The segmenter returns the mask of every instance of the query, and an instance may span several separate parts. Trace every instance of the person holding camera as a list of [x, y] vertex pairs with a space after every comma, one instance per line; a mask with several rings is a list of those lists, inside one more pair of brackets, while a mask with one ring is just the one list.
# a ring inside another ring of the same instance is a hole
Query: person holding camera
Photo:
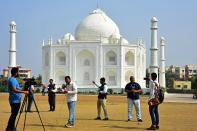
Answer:
[[134, 104], [136, 112], [136, 117], [138, 122], [142, 122], [141, 116], [140, 105], [140, 98], [139, 96], [141, 91], [141, 87], [136, 81], [135, 83], [135, 79], [134, 76], [130, 76], [130, 82], [126, 85], [125, 90], [125, 92], [127, 92], [128, 108], [128, 120], [129, 122], [132, 118], [132, 109]]
[[64, 94], [65, 92], [67, 100], [67, 104], [69, 111], [69, 118], [67, 124], [66, 123], [65, 127], [70, 128], [74, 126], [75, 118], [75, 107], [77, 99], [77, 88], [76, 84], [74, 84], [71, 80], [70, 76], [65, 76], [65, 80], [66, 84], [64, 88], [63, 86], [64, 90]]
[[28, 101], [27, 112], [31, 112], [31, 107], [33, 102], [34, 96], [34, 86], [31, 82], [31, 80], [27, 80], [25, 83], [25, 90], [28, 91], [29, 91], [28, 97]]
[[49, 111], [55, 111], [55, 96], [56, 88], [54, 82], [53, 84], [53, 79], [50, 79], [49, 82], [50, 84], [48, 86], [48, 100], [50, 108]]
[[150, 127], [146, 129], [149, 130], [154, 130], [159, 129], [159, 115], [158, 108], [158, 104], [150, 104], [152, 99], [156, 98], [157, 89], [159, 85], [160, 84], [156, 81], [157, 77], [157, 74], [155, 73], [151, 73], [151, 79], [149, 83], [150, 85], [149, 84], [150, 89], [150, 93], [148, 102], [149, 104], [149, 111], [151, 118], [152, 123]]
[[11, 77], [8, 78], [8, 87], [9, 97], [9, 101], [11, 109], [11, 115], [8, 121], [8, 125], [7, 126], [6, 131], [16, 131], [15, 125], [15, 121], [19, 110], [20, 108], [21, 101], [22, 95], [22, 93], [27, 94], [28, 94], [28, 91], [22, 91], [16, 78], [17, 76], [18, 78], [18, 68], [15, 67], [11, 69]]
[[101, 120], [100, 113], [101, 115], [101, 106], [103, 109], [105, 118], [102, 120], [109, 120], [106, 106], [107, 94], [108, 87], [107, 86], [105, 82], [105, 78], [103, 76], [101, 79], [100, 77], [100, 82], [101, 86], [97, 85], [93, 80], [93, 84], [94, 84], [98, 87], [98, 91], [99, 95], [98, 93], [97, 108], [97, 118], [96, 116], [95, 120]]

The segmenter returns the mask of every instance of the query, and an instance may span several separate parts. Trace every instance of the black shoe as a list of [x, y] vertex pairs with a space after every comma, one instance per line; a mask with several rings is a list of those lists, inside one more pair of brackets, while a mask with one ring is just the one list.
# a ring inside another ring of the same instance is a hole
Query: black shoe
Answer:
[[31, 111], [27, 111], [25, 112], [32, 113], [32, 111]]
[[17, 131], [17, 129], [15, 127], [14, 129], [6, 128], [6, 131]]
[[101, 120], [101, 117], [98, 117], [93, 120]]
[[156, 130], [156, 127], [154, 126], [150, 126], [152, 127], [147, 128], [147, 130]]
[[131, 119], [128, 119], [127, 122], [131, 121]]
[[156, 129], [159, 129], [159, 127], [160, 126], [156, 125]]
[[109, 118], [105, 118], [102, 120], [109, 120]]
[[143, 122], [142, 119], [138, 119], [137, 121], [139, 122]]

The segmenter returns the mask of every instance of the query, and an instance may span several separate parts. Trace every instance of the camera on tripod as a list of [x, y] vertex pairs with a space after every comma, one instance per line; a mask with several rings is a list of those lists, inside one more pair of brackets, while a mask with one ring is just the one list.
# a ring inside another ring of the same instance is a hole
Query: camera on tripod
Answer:
[[145, 82], [146, 81], [150, 81], [150, 78], [148, 77], [144, 77]]
[[22, 80], [26, 81], [25, 82], [24, 90], [28, 91], [30, 86], [38, 84], [36, 83], [34, 78], [26, 78]]

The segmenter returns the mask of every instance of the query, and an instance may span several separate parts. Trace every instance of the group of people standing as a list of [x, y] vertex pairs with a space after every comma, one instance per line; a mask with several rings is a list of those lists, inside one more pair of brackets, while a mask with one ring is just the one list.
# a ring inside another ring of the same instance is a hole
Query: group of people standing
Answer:
[[[22, 91], [20, 87], [16, 78], [18, 75], [18, 68], [12, 68], [11, 73], [12, 76], [8, 79], [8, 83], [9, 101], [11, 108], [11, 115], [9, 119], [6, 131], [16, 131], [15, 125], [15, 121], [19, 110], [20, 108], [22, 93], [27, 94], [29, 95], [28, 99], [29, 99], [27, 111], [31, 113], [31, 107], [33, 99], [33, 94], [34, 88], [27, 83], [28, 90], [24, 91]], [[143, 122], [141, 116], [140, 103], [140, 99], [139, 94], [140, 96], [141, 89], [140, 85], [136, 82], [135, 83], [135, 79], [132, 75], [130, 78], [130, 82], [125, 86], [125, 92], [127, 93], [128, 113], [128, 117], [127, 121], [131, 121], [132, 119], [132, 114], [133, 104], [135, 107], [136, 113], [136, 117], [138, 122]], [[66, 94], [68, 110], [69, 110], [69, 116], [68, 121], [65, 126], [65, 127], [69, 128], [74, 126], [75, 122], [75, 107], [77, 100], [77, 88], [76, 84], [72, 82], [70, 76], [65, 76], [65, 81], [66, 85], [65, 85], [62, 90]], [[96, 116], [95, 120], [101, 120], [101, 106], [104, 112], [104, 119], [102, 120], [109, 120], [108, 114], [107, 111], [107, 92], [108, 88], [104, 77], [100, 79], [100, 85], [96, 84], [93, 80], [93, 84], [98, 87], [97, 113], [97, 118]], [[158, 105], [149, 105], [149, 111], [151, 118], [152, 122], [151, 126], [146, 130], [154, 130], [159, 129], [159, 120]], [[47, 86], [48, 90], [48, 95], [49, 107], [50, 107], [49, 111], [55, 111], [55, 96], [56, 88], [54, 82], [53, 84], [53, 79], [49, 79], [49, 85]], [[151, 74], [150, 87], [150, 91], [149, 102], [152, 98], [156, 97], [155, 94], [159, 84], [156, 82], [157, 76], [156, 72]]]
[[[140, 97], [139, 97], [141, 90], [141, 89], [140, 85], [136, 82], [135, 83], [135, 79], [132, 75], [130, 78], [130, 82], [126, 85], [125, 90], [126, 93], [127, 91], [128, 108], [128, 120], [129, 122], [132, 118], [132, 108], [134, 104], [136, 112], [136, 117], [138, 122], [143, 122], [141, 118], [140, 101]], [[146, 130], [155, 130], [159, 129], [159, 119], [158, 104], [149, 104], [149, 113], [151, 118], [152, 123], [151, 126]], [[149, 81], [150, 94], [149, 96], [148, 103], [150, 103], [151, 100], [157, 97], [157, 92], [159, 87], [159, 83], [157, 81], [157, 74], [155, 73], [151, 73], [151, 79]]]

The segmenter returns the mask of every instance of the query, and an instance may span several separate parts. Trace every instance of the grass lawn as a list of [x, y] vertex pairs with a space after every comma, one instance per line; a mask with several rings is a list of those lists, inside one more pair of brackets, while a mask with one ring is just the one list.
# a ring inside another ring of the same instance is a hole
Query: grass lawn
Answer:
[[[96, 106], [97, 96], [92, 96], [78, 95], [78, 101], [76, 107], [76, 120], [74, 128], [64, 128], [65, 123], [67, 122], [68, 116], [68, 112], [65, 95], [56, 95], [56, 112], [48, 112], [49, 108], [48, 103], [48, 96], [41, 96], [39, 94], [34, 97], [38, 106], [40, 113], [42, 119], [46, 129], [46, 131], [63, 131], [67, 130], [74, 131], [112, 131], [129, 130], [144, 131], [151, 124], [146, 97], [141, 97], [141, 109], [143, 122], [138, 124], [135, 117], [135, 110], [133, 110], [133, 120], [129, 122], [126, 122], [127, 118], [127, 101], [125, 96], [108, 96], [108, 100], [107, 105], [109, 116], [110, 121], [93, 120], [96, 116], [96, 111], [97, 113]], [[197, 131], [197, 104], [173, 103], [164, 103], [159, 106], [160, 118], [160, 131]], [[10, 115], [10, 107], [8, 101], [8, 94], [2, 93], [0, 96], [0, 131], [4, 131], [7, 125], [7, 122]], [[43, 131], [37, 112], [27, 113], [26, 127], [26, 131]], [[17, 130], [21, 131], [23, 129], [24, 115], [26, 113], [22, 113], [21, 116]], [[34, 104], [32, 109], [35, 110]], [[103, 111], [102, 114], [103, 117]]]

